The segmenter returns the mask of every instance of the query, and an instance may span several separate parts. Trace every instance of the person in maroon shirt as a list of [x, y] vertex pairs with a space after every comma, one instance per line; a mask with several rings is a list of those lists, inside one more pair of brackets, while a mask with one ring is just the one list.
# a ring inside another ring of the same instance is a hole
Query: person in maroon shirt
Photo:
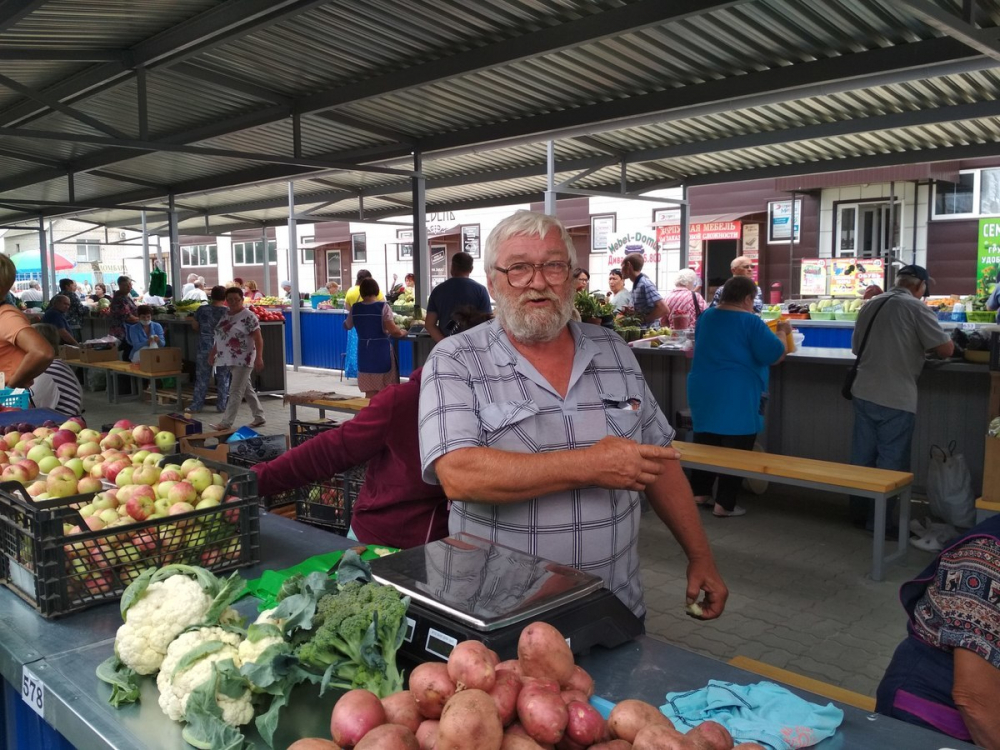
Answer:
[[418, 432], [418, 404], [421, 370], [417, 368], [406, 383], [391, 386], [381, 391], [352, 419], [339, 427], [325, 432], [271, 461], [254, 466], [260, 495], [269, 495], [303, 486], [311, 482], [324, 480], [351, 467], [368, 462], [364, 483], [353, 509], [350, 528], [361, 543], [410, 548], [448, 536], [448, 505], [442, 486], [426, 484], [421, 477]]

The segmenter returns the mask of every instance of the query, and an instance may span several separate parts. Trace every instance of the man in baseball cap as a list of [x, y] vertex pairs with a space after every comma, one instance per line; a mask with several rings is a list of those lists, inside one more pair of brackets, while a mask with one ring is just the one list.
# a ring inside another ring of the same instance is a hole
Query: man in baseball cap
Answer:
[[[894, 286], [890, 290], [867, 301], [859, 313], [852, 338], [852, 351], [858, 355], [866, 335], [867, 341], [858, 359], [857, 375], [851, 390], [854, 413], [851, 464], [901, 471], [910, 471], [911, 446], [917, 405], [917, 379], [923, 369], [927, 353], [944, 358], [952, 356], [954, 345], [949, 335], [941, 328], [933, 311], [921, 299], [929, 294], [932, 280], [925, 267], [907, 264], [898, 270]], [[871, 530], [875, 529], [874, 504], [869, 498], [851, 497], [851, 514], [855, 524]], [[887, 508], [886, 529], [892, 530], [895, 501]]]

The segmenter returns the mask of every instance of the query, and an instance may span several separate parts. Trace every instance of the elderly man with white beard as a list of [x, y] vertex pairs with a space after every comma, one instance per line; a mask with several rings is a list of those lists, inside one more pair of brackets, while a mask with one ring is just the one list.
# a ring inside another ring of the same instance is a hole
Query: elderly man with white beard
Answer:
[[489, 291], [496, 303], [496, 319], [437, 344], [424, 367], [420, 398], [420, 446], [424, 480], [441, 484], [452, 503], [449, 533], [465, 532], [600, 576], [608, 588], [640, 618], [645, 614], [638, 553], [641, 492], [672, 533], [688, 557], [686, 596], [688, 605], [701, 599], [702, 619], [712, 619], [722, 614], [728, 593], [716, 566], [676, 450], [669, 446], [675, 434], [650, 394], [631, 350], [613, 330], [571, 321], [574, 287], [569, 274], [577, 262], [572, 240], [557, 218], [521, 210], [498, 224], [486, 241], [484, 257]]

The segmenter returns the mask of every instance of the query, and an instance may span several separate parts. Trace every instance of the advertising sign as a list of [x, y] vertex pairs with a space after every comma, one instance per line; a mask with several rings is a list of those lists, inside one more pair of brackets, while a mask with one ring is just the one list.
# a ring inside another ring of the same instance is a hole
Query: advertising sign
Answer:
[[856, 282], [855, 289], [855, 293], [863, 296], [869, 286], [877, 286], [884, 291], [885, 285], [885, 263], [883, 259], [863, 259], [857, 259], [855, 275]]
[[1000, 272], [1000, 218], [988, 218], [979, 220], [979, 238], [977, 258], [976, 295], [979, 299], [987, 297], [992, 293]]
[[[713, 240], [738, 240], [741, 235], [741, 221], [727, 222], [690, 223], [689, 240], [693, 242], [701, 242]], [[681, 228], [679, 224], [668, 224], [656, 227], [657, 240], [661, 249], [680, 249]]]
[[610, 233], [608, 239], [608, 268], [620, 267], [625, 256], [634, 252], [642, 253], [646, 265], [660, 262], [661, 257], [656, 235], [647, 230], [622, 233]]
[[480, 259], [480, 224], [473, 225], [462, 225], [461, 231], [463, 250], [475, 259]]
[[747, 224], [743, 226], [743, 250], [742, 255], [753, 262], [753, 268], [752, 277], [755, 283], [758, 283], [759, 273], [759, 260], [760, 256], [759, 249], [759, 224]]
[[447, 279], [447, 250], [446, 246], [431, 246], [430, 275], [431, 287], [433, 288]]
[[[792, 226], [792, 201], [781, 201], [769, 202], [768, 207], [769, 222], [768, 227], [768, 243], [790, 243]], [[795, 217], [794, 236], [795, 242], [800, 242], [800, 231], [802, 208], [802, 200], [795, 200]]]
[[818, 258], [812, 259], [803, 259], [800, 274], [800, 295], [805, 296], [824, 296], [829, 293], [828, 289], [827, 260]]
[[591, 252], [604, 252], [608, 250], [610, 235], [616, 231], [616, 214], [609, 214], [591, 217]]

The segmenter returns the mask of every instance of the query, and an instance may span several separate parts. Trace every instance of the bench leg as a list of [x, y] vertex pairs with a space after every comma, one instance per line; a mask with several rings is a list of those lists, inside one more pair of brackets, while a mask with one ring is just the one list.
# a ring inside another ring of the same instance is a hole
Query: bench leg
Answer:
[[884, 577], [884, 556], [886, 521], [885, 515], [887, 500], [886, 495], [874, 498], [875, 508], [874, 529], [872, 559], [872, 580], [877, 581], [882, 581]]
[[911, 489], [908, 487], [901, 491], [898, 495], [900, 505], [899, 512], [899, 532], [896, 550], [894, 553], [886, 558], [886, 563], [904, 559], [908, 549], [909, 528], [911, 507]]
[[151, 399], [152, 413], [157, 413], [158, 409], [157, 386], [157, 377], [150, 377], [150, 387]]

